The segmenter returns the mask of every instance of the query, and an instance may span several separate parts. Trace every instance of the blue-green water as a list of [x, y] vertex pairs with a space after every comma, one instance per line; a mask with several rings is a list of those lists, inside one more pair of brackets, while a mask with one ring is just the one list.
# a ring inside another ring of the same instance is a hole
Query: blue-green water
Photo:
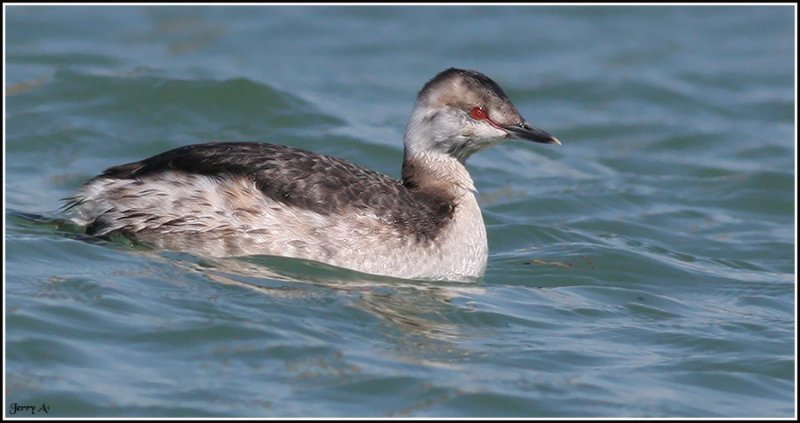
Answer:
[[[796, 316], [794, 7], [736, 7], [10, 7], [6, 8], [5, 415], [28, 404], [46, 416], [795, 416]], [[180, 145], [211, 140], [272, 141], [330, 154], [399, 177], [402, 134], [417, 91], [432, 76], [451, 65], [483, 71], [500, 83], [528, 120], [563, 140], [562, 147], [511, 141], [469, 159], [489, 233], [490, 261], [487, 275], [477, 283], [417, 282], [374, 277], [303, 261], [264, 257], [217, 260], [83, 238], [75, 227], [58, 225], [60, 200], [107, 166], [137, 160]]]

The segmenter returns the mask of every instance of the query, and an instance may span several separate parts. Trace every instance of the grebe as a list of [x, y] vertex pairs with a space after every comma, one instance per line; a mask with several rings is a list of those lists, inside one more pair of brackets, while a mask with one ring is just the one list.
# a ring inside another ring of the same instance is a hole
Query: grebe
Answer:
[[292, 147], [262, 143], [240, 142], [216, 142], [180, 147], [137, 162], [111, 167], [85, 184], [64, 206], [89, 235], [104, 236], [119, 234], [155, 248], [185, 251], [213, 257], [253, 255], [273, 255], [309, 259], [368, 273], [405, 278], [469, 280], [483, 276], [488, 260], [487, 236], [473, 181], [464, 165], [469, 155], [511, 138], [560, 145], [555, 137], [528, 124], [496, 82], [480, 72], [449, 68], [428, 81], [420, 91], [404, 136], [404, 157], [401, 181], [343, 160]]

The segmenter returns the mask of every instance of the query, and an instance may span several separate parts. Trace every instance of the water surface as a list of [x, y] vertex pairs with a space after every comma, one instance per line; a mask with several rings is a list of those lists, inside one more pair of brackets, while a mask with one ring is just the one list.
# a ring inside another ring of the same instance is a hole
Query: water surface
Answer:
[[[795, 415], [796, 196], [794, 7], [6, 7], [5, 407], [47, 404], [47, 416], [633, 416], [790, 417]], [[215, 260], [83, 237], [75, 227], [58, 224], [60, 200], [103, 169], [187, 144], [212, 140], [272, 141], [338, 156], [397, 177], [402, 156], [402, 134], [417, 92], [430, 77], [450, 66], [481, 70], [499, 82], [528, 120], [563, 140], [562, 147], [512, 141], [469, 159], [489, 233], [490, 261], [486, 276], [476, 283], [420, 282], [370, 276], [306, 261], [264, 257]]]

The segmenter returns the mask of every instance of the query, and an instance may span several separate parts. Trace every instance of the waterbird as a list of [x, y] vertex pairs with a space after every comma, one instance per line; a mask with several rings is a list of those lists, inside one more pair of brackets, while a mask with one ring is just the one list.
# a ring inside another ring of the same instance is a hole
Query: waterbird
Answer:
[[560, 145], [556, 137], [527, 123], [498, 84], [480, 71], [448, 68], [429, 80], [420, 90], [404, 134], [404, 156], [399, 180], [341, 159], [293, 147], [257, 142], [213, 142], [182, 146], [136, 162], [111, 167], [84, 184], [73, 196], [66, 198], [63, 208], [90, 235], [107, 238], [117, 234], [157, 249], [177, 250], [213, 257], [268, 255], [301, 258], [368, 273], [410, 279], [476, 280], [485, 274], [488, 258], [487, 233], [466, 160], [475, 153], [511, 138]]

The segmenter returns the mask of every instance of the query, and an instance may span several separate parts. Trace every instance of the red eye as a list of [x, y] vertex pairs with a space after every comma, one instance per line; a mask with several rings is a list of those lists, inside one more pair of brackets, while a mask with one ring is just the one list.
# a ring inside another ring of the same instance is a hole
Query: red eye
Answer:
[[486, 110], [481, 106], [474, 106], [470, 112], [470, 114], [474, 119], [479, 120], [483, 120], [488, 119], [488, 114]]

